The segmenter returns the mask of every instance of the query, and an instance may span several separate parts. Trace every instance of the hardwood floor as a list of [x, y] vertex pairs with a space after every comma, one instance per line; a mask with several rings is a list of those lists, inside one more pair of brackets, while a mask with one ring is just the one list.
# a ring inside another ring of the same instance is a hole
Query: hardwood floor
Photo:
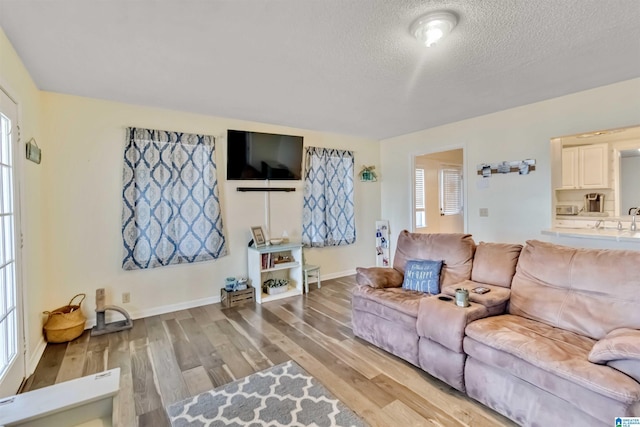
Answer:
[[310, 294], [257, 305], [247, 305], [224, 309], [216, 304], [135, 320], [132, 330], [90, 338], [88, 330], [78, 339], [66, 344], [49, 344], [35, 372], [28, 380], [25, 391], [32, 390], [116, 367], [121, 367], [120, 392], [115, 405], [115, 425], [124, 427], [137, 426], [161, 427], [170, 425], [163, 408], [167, 405], [291, 359], [295, 361], [372, 426], [511, 426], [515, 424], [406, 362], [354, 336], [351, 331], [350, 300], [354, 276], [324, 281], [321, 289], [312, 288]]

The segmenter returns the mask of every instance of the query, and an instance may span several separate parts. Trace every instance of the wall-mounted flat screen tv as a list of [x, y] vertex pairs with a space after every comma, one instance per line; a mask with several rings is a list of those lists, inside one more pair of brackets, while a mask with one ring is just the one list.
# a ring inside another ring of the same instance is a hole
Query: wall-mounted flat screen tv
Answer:
[[303, 146], [303, 137], [234, 130], [228, 130], [227, 139], [227, 180], [301, 180]]

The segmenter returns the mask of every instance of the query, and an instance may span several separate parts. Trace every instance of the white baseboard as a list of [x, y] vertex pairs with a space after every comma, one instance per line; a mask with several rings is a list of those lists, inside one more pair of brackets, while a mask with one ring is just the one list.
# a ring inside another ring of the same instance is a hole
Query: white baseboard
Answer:
[[[132, 319], [136, 319], [148, 317], [201, 306], [220, 302], [220, 296], [214, 296], [205, 298], [156, 307], [149, 308], [135, 311], [128, 312]], [[356, 274], [355, 270], [345, 270], [347, 271], [337, 272], [326, 274], [321, 274], [321, 280], [329, 280]], [[91, 312], [92, 316], [87, 318], [85, 325], [85, 329], [91, 329], [96, 323], [95, 312]], [[107, 323], [116, 320], [121, 320], [122, 316], [118, 313], [111, 316], [107, 310]]]
[[35, 372], [37, 366], [46, 348], [47, 343], [42, 335], [35, 349], [32, 354], [30, 354], [28, 359], [26, 368], [27, 372], [26, 373], [26, 379]]
[[[219, 296], [214, 296], [210, 297], [187, 301], [173, 304], [155, 307], [128, 312], [132, 319], [136, 319], [169, 313], [171, 312], [188, 309], [221, 302]], [[91, 329], [96, 323], [95, 311], [91, 317], [88, 317], [85, 324], [85, 329]], [[107, 310], [106, 321], [109, 322], [122, 319], [122, 315], [118, 313], [112, 316]]]
[[[181, 310], [212, 304], [220, 302], [220, 296], [215, 296], [193, 300], [135, 311], [128, 312], [132, 319], [136, 319], [159, 315]], [[29, 355], [27, 367], [27, 377], [34, 372], [45, 350], [47, 344], [42, 336], [33, 353]], [[339, 278], [356, 274], [355, 270], [348, 270], [344, 271], [320, 275], [322, 280], [329, 280]], [[85, 329], [90, 329], [94, 327], [96, 323], [95, 312], [93, 312], [94, 315], [88, 318], [85, 323]], [[107, 322], [118, 320], [123, 316], [118, 313], [112, 317], [107, 311]]]
[[321, 279], [324, 280], [329, 280], [357, 274], [355, 270], [347, 270], [345, 271], [326, 274], [322, 274], [322, 270], [321, 273]]

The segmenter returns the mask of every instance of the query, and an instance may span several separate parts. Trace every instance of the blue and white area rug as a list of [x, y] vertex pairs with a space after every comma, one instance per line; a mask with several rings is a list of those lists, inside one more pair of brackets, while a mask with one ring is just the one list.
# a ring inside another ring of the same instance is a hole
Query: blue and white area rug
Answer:
[[359, 427], [368, 425], [335, 397], [322, 385], [293, 361], [289, 361], [223, 386], [171, 405], [166, 409], [173, 427], [228, 426], [320, 426], [352, 426]]

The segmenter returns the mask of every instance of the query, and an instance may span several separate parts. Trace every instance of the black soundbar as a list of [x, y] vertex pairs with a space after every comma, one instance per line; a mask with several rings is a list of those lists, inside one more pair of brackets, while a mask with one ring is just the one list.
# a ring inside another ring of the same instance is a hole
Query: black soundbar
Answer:
[[293, 192], [297, 190], [293, 187], [237, 187], [237, 191], [240, 192]]

